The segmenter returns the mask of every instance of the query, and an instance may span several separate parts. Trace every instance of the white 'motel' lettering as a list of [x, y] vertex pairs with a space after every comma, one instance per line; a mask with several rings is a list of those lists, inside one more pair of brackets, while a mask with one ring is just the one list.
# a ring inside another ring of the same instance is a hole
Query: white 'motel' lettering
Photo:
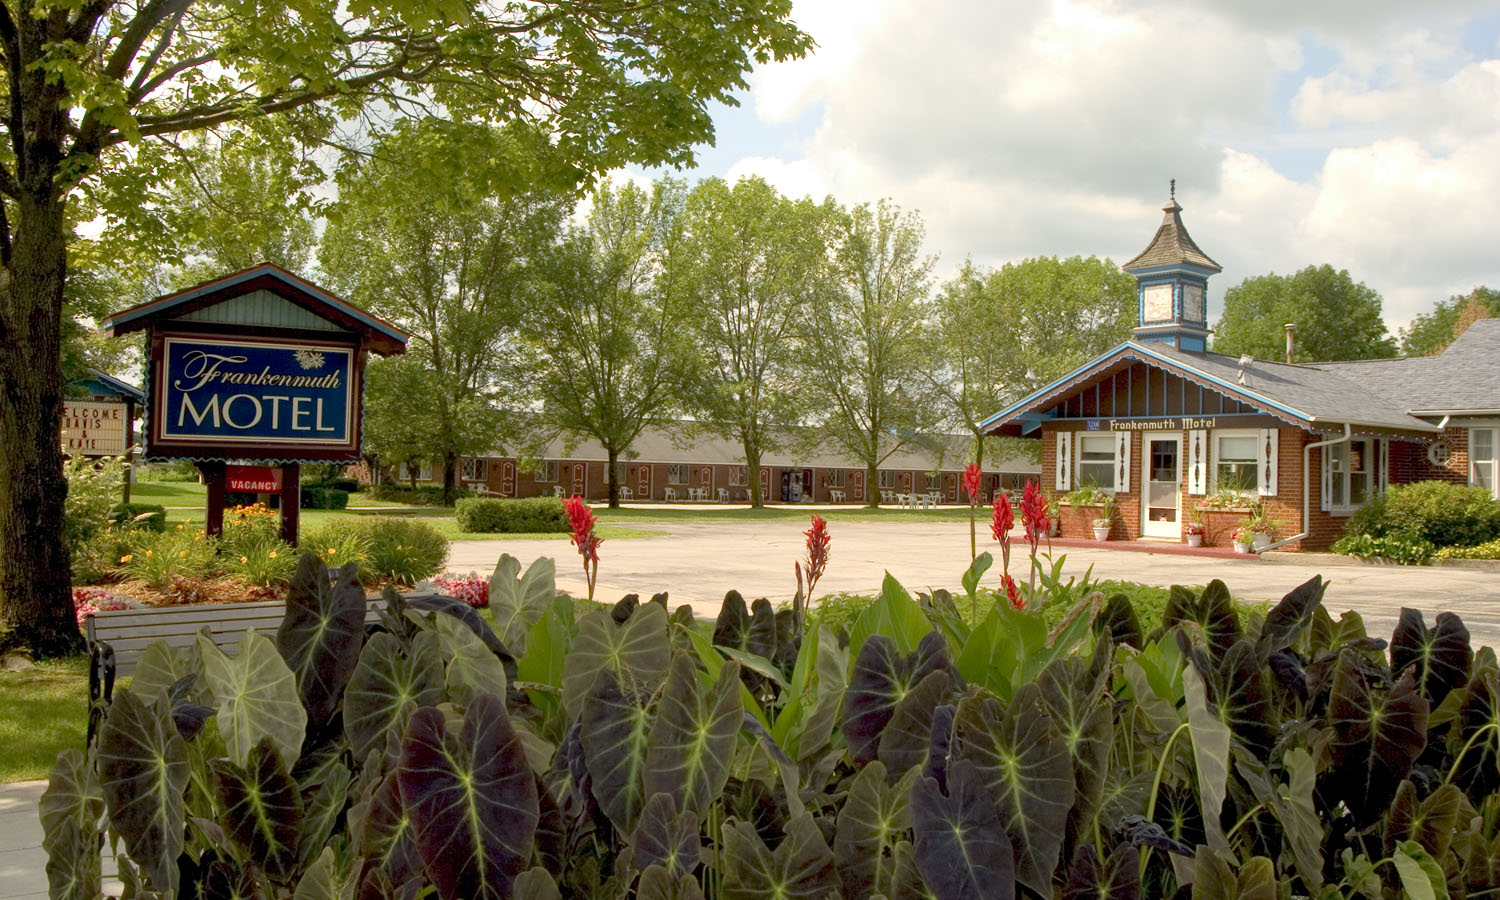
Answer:
[[[219, 396], [213, 396], [201, 407], [194, 404], [191, 394], [183, 394], [177, 426], [182, 427], [187, 419], [191, 418], [195, 426], [202, 426], [206, 420], [212, 428], [226, 427], [237, 430], [248, 430], [259, 424], [265, 414], [262, 400], [270, 401], [272, 429], [279, 429], [279, 409], [281, 402], [290, 401], [291, 411], [291, 431], [339, 432], [337, 423], [330, 425], [326, 422], [323, 398], [272, 396], [261, 398], [248, 394], [235, 394], [221, 400]], [[305, 408], [310, 402], [312, 409]]]

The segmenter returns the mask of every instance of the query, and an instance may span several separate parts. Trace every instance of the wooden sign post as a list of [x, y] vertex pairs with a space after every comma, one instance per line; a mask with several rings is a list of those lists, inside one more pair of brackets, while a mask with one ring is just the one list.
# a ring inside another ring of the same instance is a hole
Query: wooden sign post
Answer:
[[[102, 322], [107, 335], [114, 336], [145, 330], [149, 338], [145, 455], [148, 460], [189, 459], [197, 463], [208, 485], [207, 531], [221, 533], [226, 492], [251, 484], [253, 492], [279, 494], [283, 539], [296, 544], [300, 507], [300, 464], [305, 461], [357, 463], [361, 444], [363, 373], [368, 352], [386, 355], [404, 352], [407, 333], [268, 263], [112, 314]], [[277, 465], [247, 466], [248, 459]]]

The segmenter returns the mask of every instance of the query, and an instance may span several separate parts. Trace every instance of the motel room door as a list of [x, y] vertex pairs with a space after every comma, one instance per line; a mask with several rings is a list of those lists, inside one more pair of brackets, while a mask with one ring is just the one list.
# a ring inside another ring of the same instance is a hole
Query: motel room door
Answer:
[[1141, 505], [1142, 509], [1141, 537], [1181, 539], [1181, 516], [1182, 436], [1178, 434], [1163, 436], [1145, 432], [1142, 456], [1143, 463]]

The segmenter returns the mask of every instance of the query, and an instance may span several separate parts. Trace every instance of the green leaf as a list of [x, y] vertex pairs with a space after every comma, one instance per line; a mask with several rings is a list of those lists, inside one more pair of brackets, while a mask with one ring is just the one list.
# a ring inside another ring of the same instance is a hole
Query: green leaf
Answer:
[[489, 581], [489, 605], [498, 637], [518, 660], [526, 655], [530, 633], [551, 606], [556, 596], [554, 560], [549, 557], [537, 557], [521, 576], [519, 560], [507, 554], [502, 554]]
[[1287, 842], [1293, 851], [1293, 858], [1306, 885], [1315, 892], [1321, 886], [1324, 857], [1322, 851], [1324, 836], [1323, 827], [1314, 803], [1316, 783], [1316, 772], [1312, 756], [1306, 749], [1298, 747], [1285, 752], [1282, 762], [1289, 778], [1285, 786], [1278, 786], [1281, 801], [1278, 818]]
[[723, 789], [745, 712], [741, 702], [738, 664], [731, 662], [723, 667], [706, 693], [700, 687], [697, 667], [693, 657], [683, 652], [674, 658], [666, 686], [656, 710], [647, 745], [644, 781], [645, 794], [668, 793], [682, 810], [703, 813]]
[[1219, 821], [1226, 794], [1229, 769], [1229, 755], [1232, 736], [1230, 730], [1208, 707], [1206, 688], [1202, 679], [1191, 666], [1183, 672], [1183, 680], [1188, 729], [1191, 740], [1198, 787], [1198, 796], [1206, 833], [1211, 845], [1221, 846], [1225, 845], [1224, 835]]
[[43, 833], [42, 847], [47, 856], [46, 870], [50, 900], [95, 900], [100, 894], [101, 872], [100, 856], [103, 840], [100, 823], [105, 813], [105, 801], [98, 781], [83, 754], [69, 748], [59, 753], [38, 806]]
[[893, 641], [897, 650], [902, 653], [912, 653], [926, 634], [931, 631], [931, 627], [918, 605], [896, 580], [886, 571], [880, 596], [859, 615], [850, 629], [850, 651], [857, 655], [871, 635], [882, 635]]
[[341, 762], [335, 761], [305, 806], [303, 830], [299, 846], [299, 862], [304, 868], [311, 864], [315, 856], [332, 835], [346, 806], [353, 775]]
[[912, 787], [920, 772], [914, 768], [909, 770], [894, 784], [888, 784], [887, 768], [878, 760], [862, 768], [849, 784], [848, 793], [838, 813], [835, 831], [834, 850], [846, 900], [867, 900], [873, 893], [889, 897], [896, 895], [896, 845], [906, 839], [911, 826], [910, 797]]
[[148, 700], [156, 694], [165, 693], [183, 678], [202, 675], [201, 661], [197, 656], [196, 644], [177, 648], [170, 646], [164, 641], [154, 641], [141, 653], [131, 677], [130, 688], [141, 698]]
[[1417, 900], [1448, 900], [1446, 878], [1440, 865], [1416, 841], [1404, 841], [1398, 845], [1393, 861], [1407, 897]]
[[899, 703], [927, 676], [936, 672], [951, 672], [947, 643], [938, 632], [928, 632], [914, 652], [903, 656], [894, 640], [884, 634], [873, 635], [862, 644], [852, 670], [843, 708], [842, 731], [852, 758], [858, 763], [868, 763], [877, 757], [881, 738]]
[[1091, 680], [1086, 661], [1077, 655], [1052, 661], [1042, 672], [1037, 682], [1044, 705], [1067, 746], [1075, 781], [1074, 801], [1068, 817], [1067, 835], [1074, 839], [1088, 828], [1099, 808], [1115, 727], [1113, 699], [1108, 690], [1110, 673], [1107, 667]]
[[690, 875], [675, 875], [662, 865], [650, 865], [642, 871], [636, 891], [636, 900], [703, 900], [704, 896], [696, 878]]
[[487, 694], [504, 697], [506, 689], [506, 676], [502, 662], [467, 625], [452, 616], [438, 615], [434, 620], [439, 646], [447, 663], [446, 680], [449, 699], [460, 705], [467, 705], [476, 695]]
[[1163, 613], [1162, 626], [1166, 632], [1180, 623], [1188, 622], [1196, 624], [1203, 634], [1209, 648], [1216, 654], [1221, 654], [1242, 637], [1238, 617], [1227, 587], [1220, 579], [1214, 579], [1205, 587], [1200, 595], [1196, 595], [1189, 589], [1179, 585], [1171, 586], [1167, 605]]
[[537, 783], [501, 700], [488, 694], [474, 697], [464, 713], [462, 730], [456, 739], [446, 729], [441, 711], [431, 707], [419, 709], [407, 724], [397, 776], [402, 801], [409, 817], [425, 873], [444, 900], [501, 900], [510, 896], [514, 879], [529, 862], [539, 815]]
[[755, 653], [721, 645], [716, 645], [720, 651], [746, 669], [750, 670], [772, 682], [780, 691], [785, 692], [789, 690], [784, 676], [770, 660]]
[[983, 685], [1002, 698], [1008, 700], [1017, 686], [1026, 681], [1023, 670], [1029, 660], [1036, 659], [1046, 647], [1046, 625], [1039, 616], [1010, 609], [1007, 604], [996, 603], [972, 634], [956, 659], [956, 667], [965, 680]]
[[586, 698], [579, 722], [581, 742], [594, 796], [604, 813], [622, 834], [628, 834], [635, 826], [636, 820], [647, 796], [643, 782], [647, 761], [648, 736], [652, 720], [645, 707], [646, 699], [622, 688], [612, 671], [600, 671], [594, 691]]
[[961, 583], [968, 597], [972, 600], [976, 597], [978, 586], [983, 575], [993, 564], [993, 556], [986, 550], [973, 559], [961, 578]]
[[212, 760], [211, 768], [218, 796], [225, 810], [221, 822], [228, 833], [269, 876], [282, 883], [288, 882], [296, 870], [298, 859], [298, 845], [304, 814], [303, 804], [296, 783], [290, 776], [271, 738], [265, 736], [252, 749], [248, 766], [242, 767], [226, 760]]
[[1279, 729], [1280, 719], [1272, 703], [1265, 675], [1265, 667], [1252, 642], [1242, 638], [1216, 658], [1208, 658], [1202, 652], [1190, 648], [1190, 660], [1207, 687], [1210, 708], [1218, 719], [1230, 728], [1234, 738], [1262, 759], [1268, 758]]
[[1265, 857], [1256, 856], [1244, 861], [1237, 870], [1224, 859], [1228, 851], [1215, 851], [1206, 846], [1199, 846], [1194, 861], [1191, 900], [1277, 900], [1275, 872], [1273, 862]]
[[315, 861], [307, 867], [295, 886], [291, 900], [339, 900], [340, 888], [337, 878], [337, 865], [333, 848], [325, 846]]
[[519, 874], [514, 883], [514, 900], [562, 900], [562, 895], [553, 877], [544, 867], [534, 867]]
[[957, 756], [972, 763], [996, 807], [1003, 829], [1013, 843], [1017, 881], [1040, 894], [1048, 895], [1064, 839], [1067, 820], [1074, 800], [1075, 778], [1067, 745], [1045, 707], [1038, 686], [1024, 685], [1008, 708], [993, 698], [966, 699], [960, 704], [956, 722]]
[[672, 797], [664, 793], [652, 794], [645, 805], [629, 841], [633, 863], [638, 869], [658, 864], [674, 876], [691, 875], [700, 863], [701, 836], [698, 816], [690, 810], [679, 812]]
[[120, 836], [130, 857], [156, 892], [167, 896], [177, 891], [179, 874], [177, 861], [183, 847], [185, 820], [184, 795], [189, 779], [186, 745], [171, 721], [166, 696], [158, 694], [147, 704], [127, 689], [118, 690], [102, 727], [97, 758], [102, 789], [112, 830]]
[[915, 840], [912, 856], [925, 882], [938, 900], [1011, 900], [1015, 895], [1016, 876], [1013, 846], [1002, 826], [998, 812], [981, 775], [971, 762], [962, 758], [951, 765], [947, 775], [948, 791], [945, 796], [935, 778], [922, 777], [913, 782], [910, 799], [911, 817]]
[[242, 766], [247, 765], [252, 748], [264, 737], [270, 737], [284, 759], [294, 760], [299, 757], [306, 729], [307, 713], [300, 700], [295, 677], [271, 641], [253, 629], [242, 636], [237, 655], [232, 658], [219, 650], [209, 638], [200, 634], [197, 643], [203, 661], [205, 681], [218, 707], [216, 720], [231, 760]]
[[329, 582], [327, 567], [315, 554], [305, 553], [301, 557], [288, 590], [286, 613], [276, 634], [277, 648], [296, 678], [299, 694], [310, 720], [319, 727], [330, 720], [339, 707], [346, 685], [359, 657], [364, 638], [364, 625], [367, 608], [356, 565], [344, 566], [336, 582]]
[[571, 598], [564, 595], [555, 598], [532, 628], [525, 642], [528, 651], [517, 660], [517, 675], [520, 680], [549, 685], [561, 689], [563, 682], [565, 657], [570, 647], [575, 629]]
[[429, 706], [442, 702], [444, 675], [436, 636], [425, 632], [414, 635], [408, 648], [395, 636], [385, 631], [373, 635], [365, 646], [346, 690], [344, 705], [344, 724], [354, 758], [363, 761], [371, 750], [382, 745], [387, 731], [406, 705]]
[[607, 609], [596, 610], [583, 619], [566, 658], [563, 683], [564, 707], [570, 717], [577, 717], [600, 672], [607, 669], [633, 690], [646, 695], [654, 692], [665, 676], [670, 659], [670, 640], [667, 630], [667, 614], [662, 604], [647, 603], [637, 608], [624, 624], [616, 624]]
[[773, 897], [789, 900], [823, 900], [838, 889], [834, 858], [820, 830], [810, 815], [804, 813], [791, 818], [786, 827], [783, 839], [774, 852], [768, 849], [753, 824], [732, 819], [726, 821], [723, 830], [724, 881], [722, 887], [722, 900], [762, 900]]

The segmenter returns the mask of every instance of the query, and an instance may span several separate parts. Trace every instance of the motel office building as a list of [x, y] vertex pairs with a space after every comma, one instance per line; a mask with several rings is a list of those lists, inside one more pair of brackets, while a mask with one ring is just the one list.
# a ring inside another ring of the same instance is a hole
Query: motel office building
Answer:
[[[1221, 269], [1191, 241], [1174, 198], [1150, 246], [1123, 267], [1139, 281], [1140, 314], [1133, 338], [1002, 411], [985, 422], [989, 432], [1042, 441], [1042, 482], [1047, 493], [1059, 499], [1075, 488], [1094, 485], [1114, 495], [1118, 510], [1110, 535], [1114, 540], [1182, 541], [1184, 523], [1196, 509], [1206, 527], [1205, 546], [1227, 546], [1234, 528], [1249, 517], [1251, 504], [1263, 505], [1285, 549], [1325, 550], [1340, 536], [1352, 512], [1387, 485], [1434, 479], [1497, 489], [1497, 450], [1500, 446], [1500, 320], [1478, 320], [1439, 356], [1295, 365], [1206, 352], [1205, 297], [1208, 277]], [[1095, 510], [1061, 508], [1063, 537], [1088, 537]], [[1227, 486], [1239, 492], [1244, 501], [1225, 510], [1204, 511], [1198, 504]]]
[[[749, 474], [740, 444], [708, 436], [687, 437], [668, 428], [645, 431], [632, 445], [628, 457], [617, 460], [620, 486], [630, 489], [629, 501], [688, 501], [693, 492], [709, 502], [746, 503], [749, 499]], [[597, 441], [589, 440], [570, 446], [554, 439], [533, 462], [501, 453], [461, 459], [458, 482], [463, 487], [505, 497], [578, 495], [594, 502], [608, 498], [607, 453]], [[868, 503], [866, 469], [856, 460], [834, 453], [816, 451], [799, 453], [777, 451], [764, 454], [757, 474], [765, 502]], [[896, 451], [880, 465], [873, 496], [881, 500], [883, 491], [904, 494], [936, 493], [943, 503], [967, 503], [961, 492], [963, 466], [972, 454], [972, 440], [946, 435], [923, 440]], [[1039, 465], [1027, 458], [1010, 459], [985, 475], [985, 498], [997, 490], [1019, 491], [1027, 480], [1038, 480]], [[425, 463], [416, 474], [419, 481], [440, 481], [441, 469]], [[403, 470], [404, 480], [415, 473]]]

